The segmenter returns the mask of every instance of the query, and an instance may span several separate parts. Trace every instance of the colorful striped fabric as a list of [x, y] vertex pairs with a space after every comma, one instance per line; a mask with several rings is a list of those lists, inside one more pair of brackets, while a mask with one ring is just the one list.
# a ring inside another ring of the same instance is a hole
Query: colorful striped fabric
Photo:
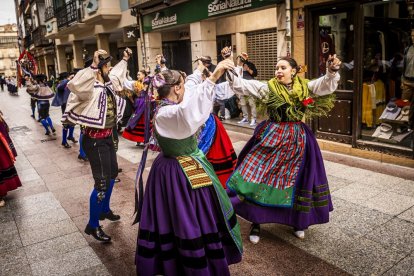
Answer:
[[231, 141], [223, 125], [219, 120], [217, 116], [214, 117], [216, 128], [214, 140], [211, 146], [206, 154], [207, 159], [212, 165], [223, 187], [226, 188], [226, 183], [229, 178], [233, 172], [236, 166], [237, 160], [237, 156], [235, 152]]
[[208, 174], [206, 172], [203, 166], [194, 158], [190, 156], [180, 156], [176, 158], [180, 164], [192, 187], [194, 189], [213, 185], [212, 181]]
[[291, 207], [294, 199], [294, 187], [302, 161], [305, 150], [305, 142], [306, 144], [305, 132], [300, 122], [291, 122], [287, 123], [272, 123], [265, 126], [266, 129], [262, 132], [258, 142], [248, 153], [235, 171], [227, 184], [230, 190], [234, 191], [242, 195], [248, 200], [264, 206], [280, 206]]
[[305, 141], [304, 130], [300, 127], [300, 123], [281, 123], [277, 124], [270, 124], [263, 135], [261, 142], [257, 145], [255, 150], [252, 150], [238, 169], [241, 173], [245, 181], [256, 183], [263, 183], [278, 189], [283, 190], [294, 185], [304, 151]]

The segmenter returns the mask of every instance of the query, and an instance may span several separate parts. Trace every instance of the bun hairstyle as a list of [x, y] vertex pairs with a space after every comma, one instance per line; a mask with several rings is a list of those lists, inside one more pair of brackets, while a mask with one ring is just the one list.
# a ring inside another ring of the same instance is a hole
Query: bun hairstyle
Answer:
[[158, 89], [157, 90], [160, 99], [166, 98], [169, 94], [172, 86], [180, 84], [182, 76], [182, 75], [179, 71], [173, 70], [164, 70], [155, 76], [153, 82], [153, 86]]
[[306, 66], [298, 65], [298, 64], [295, 59], [294, 59], [290, 57], [284, 56], [286, 57], [281, 57], [278, 61], [278, 62], [282, 60], [287, 61], [292, 68], [292, 69], [296, 69], [295, 77], [298, 73], [303, 73], [307, 71], [307, 67]]

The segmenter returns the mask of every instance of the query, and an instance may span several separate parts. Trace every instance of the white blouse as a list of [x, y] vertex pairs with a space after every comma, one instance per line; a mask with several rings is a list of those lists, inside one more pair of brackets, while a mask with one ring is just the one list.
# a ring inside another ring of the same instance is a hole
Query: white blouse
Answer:
[[196, 132], [207, 120], [211, 112], [213, 104], [214, 91], [215, 83], [208, 79], [203, 82], [202, 78], [202, 74], [199, 70], [195, 70], [193, 74], [188, 76], [184, 85], [185, 91], [183, 101], [176, 105], [169, 105], [160, 108], [154, 119], [155, 128], [159, 135], [163, 137], [177, 139], [182, 139], [187, 138], [196, 133]]
[[[258, 98], [265, 98], [265, 95], [269, 93], [269, 90], [267, 82], [263, 82], [256, 80], [247, 80], [240, 77], [235, 77], [231, 75], [232, 81], [230, 79], [230, 85], [235, 93], [243, 95], [248, 96], [252, 95]], [[339, 73], [331, 73], [327, 70], [326, 74], [316, 79], [312, 80], [308, 82], [308, 87], [313, 93], [321, 96], [330, 94], [334, 92], [337, 88], [340, 77]]]

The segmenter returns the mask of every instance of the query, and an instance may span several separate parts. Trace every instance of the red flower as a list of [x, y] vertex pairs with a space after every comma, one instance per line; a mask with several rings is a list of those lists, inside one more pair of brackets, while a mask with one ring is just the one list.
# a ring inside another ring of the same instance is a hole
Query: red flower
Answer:
[[305, 99], [302, 101], [302, 103], [305, 107], [309, 105], [312, 105], [314, 102], [313, 98], [309, 97]]

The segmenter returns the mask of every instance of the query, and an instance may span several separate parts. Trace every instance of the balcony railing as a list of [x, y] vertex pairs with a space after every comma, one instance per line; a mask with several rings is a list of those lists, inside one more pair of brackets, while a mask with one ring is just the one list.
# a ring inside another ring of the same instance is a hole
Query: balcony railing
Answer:
[[54, 17], [55, 16], [53, 6], [48, 6], [50, 7], [46, 7], [45, 12], [45, 21], [47, 21]]
[[79, 0], [72, 0], [55, 10], [55, 16], [57, 20], [58, 29], [60, 29], [68, 27], [76, 23], [81, 22], [81, 12]]
[[33, 42], [35, 47], [46, 46], [50, 44], [49, 40], [47, 39], [45, 39], [46, 32], [46, 28], [45, 26], [41, 26], [34, 30], [32, 34]]

